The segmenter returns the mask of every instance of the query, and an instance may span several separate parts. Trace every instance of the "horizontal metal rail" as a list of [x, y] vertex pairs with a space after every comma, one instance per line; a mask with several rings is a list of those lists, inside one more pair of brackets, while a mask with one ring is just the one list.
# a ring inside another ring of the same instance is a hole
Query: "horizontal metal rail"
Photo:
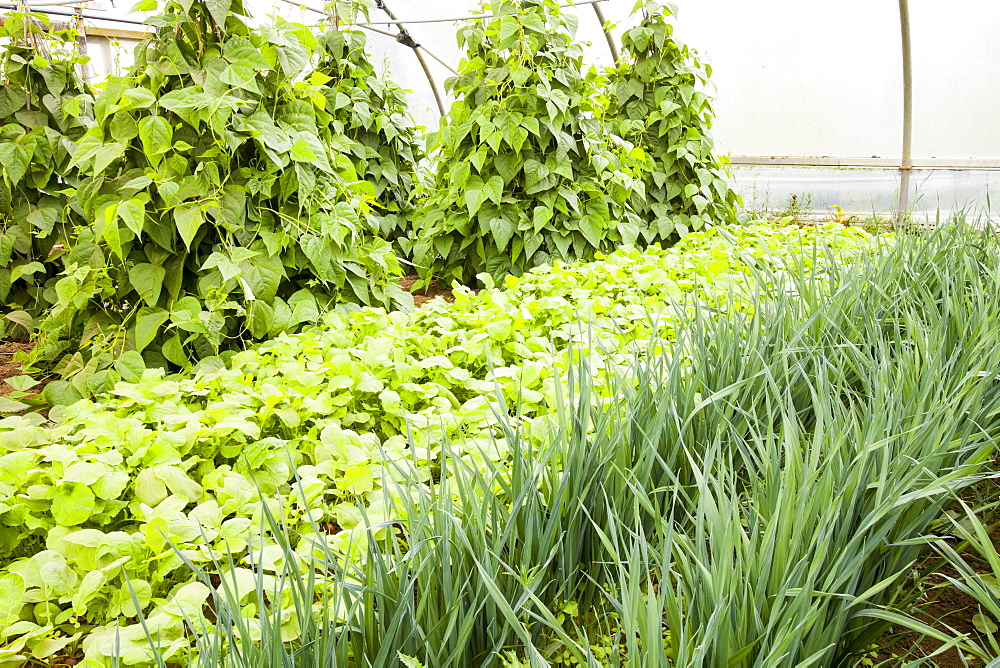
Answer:
[[[475, 14], [449, 18], [415, 19], [405, 20], [400, 19], [385, 21], [363, 22], [345, 23], [342, 25], [370, 26], [379, 25], [404, 25], [428, 23], [436, 23], [475, 20], [491, 19], [494, 15], [486, 14]], [[607, 0], [580, 0], [576, 2], [571, 2], [559, 5], [562, 8], [568, 8], [596, 4]]]
[[[872, 168], [899, 169], [899, 160], [894, 158], [869, 157], [871, 158], [818, 156], [765, 156], [735, 155], [728, 158], [731, 164], [741, 166], [833, 167], [838, 168]], [[1000, 159], [981, 159], [932, 158], [928, 159], [912, 159], [912, 166], [915, 169], [962, 170], [1000, 170]]]

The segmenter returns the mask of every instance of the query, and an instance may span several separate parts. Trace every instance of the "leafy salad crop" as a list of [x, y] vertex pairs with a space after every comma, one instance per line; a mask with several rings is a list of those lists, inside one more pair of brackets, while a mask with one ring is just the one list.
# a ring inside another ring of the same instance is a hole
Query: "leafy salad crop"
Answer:
[[[504, 462], [508, 455], [494, 437], [502, 399], [518, 407], [515, 417], [535, 441], [544, 432], [564, 370], [583, 354], [610, 370], [623, 366], [651, 335], [670, 340], [677, 305], [696, 302], [710, 312], [749, 311], [769, 286], [754, 283], [755, 268], [765, 266], [772, 272], [797, 271], [838, 258], [842, 262], [873, 247], [872, 237], [859, 230], [833, 226], [805, 229], [761, 225], [693, 234], [672, 249], [622, 250], [589, 264], [548, 266], [505, 281], [505, 290], [458, 291], [454, 305], [438, 299], [416, 313], [389, 313], [373, 308], [330, 314], [322, 325], [276, 339], [228, 358], [209, 358], [193, 374], [167, 378], [162, 370], [146, 370], [136, 383], [120, 383], [98, 403], [85, 401], [50, 412], [51, 424], [38, 414], [0, 419], [0, 666], [16, 665], [23, 655], [43, 659], [79, 640], [95, 667], [117, 653], [127, 665], [148, 662], [145, 632], [135, 621], [138, 605], [156, 623], [158, 648], [169, 656], [188, 645], [183, 618], [202, 615], [208, 592], [185, 571], [183, 558], [199, 563], [253, 547], [255, 559], [237, 565], [239, 578], [253, 562], [269, 571], [279, 570], [282, 552], [261, 529], [261, 503], [305, 532], [313, 521], [327, 528], [331, 550], [356, 558], [367, 533], [363, 526], [392, 517], [396, 511], [381, 492], [389, 481], [407, 478], [430, 480], [440, 473], [437, 457], [446, 436], [455, 456], [470, 462]], [[301, 480], [302, 498], [283, 504], [295, 475]], [[297, 635], [295, 617], [289, 613], [282, 635]]]

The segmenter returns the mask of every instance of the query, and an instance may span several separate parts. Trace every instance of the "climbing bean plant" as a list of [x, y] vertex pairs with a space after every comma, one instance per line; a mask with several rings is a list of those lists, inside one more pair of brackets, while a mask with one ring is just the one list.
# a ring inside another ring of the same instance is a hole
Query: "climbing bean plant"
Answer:
[[78, 210], [73, 207], [69, 192], [76, 175], [69, 165], [73, 145], [87, 130], [92, 99], [79, 71], [85, 60], [74, 49], [75, 32], [50, 25], [46, 17], [17, 11], [8, 13], [0, 27], [0, 211], [0, 305], [3, 315], [0, 325], [0, 335], [27, 336], [33, 329], [35, 319], [57, 299], [53, 286], [74, 227], [82, 222]]
[[714, 154], [713, 143], [708, 133], [713, 119], [711, 101], [704, 89], [712, 72], [710, 66], [701, 62], [695, 51], [673, 39], [673, 27], [668, 21], [672, 10], [654, 0], [641, 0], [633, 11], [644, 16], [638, 24], [624, 33], [622, 39], [625, 57], [608, 72], [608, 116], [618, 134], [643, 150], [635, 164], [646, 187], [630, 199], [630, 204], [644, 222], [642, 233], [645, 243], [670, 242], [688, 232], [719, 222], [734, 222], [739, 197], [725, 180], [725, 164]]
[[[369, 181], [375, 189], [372, 216], [378, 223], [381, 237], [391, 241], [405, 235], [413, 208], [413, 195], [417, 163], [424, 157], [416, 126], [408, 111], [404, 91], [390, 79], [377, 73], [366, 50], [366, 37], [361, 31], [331, 28], [318, 37], [319, 57], [318, 71], [332, 78], [324, 92], [335, 129], [349, 144], [345, 148], [359, 177]], [[363, 8], [345, 7], [338, 2], [338, 17], [363, 15]]]
[[467, 51], [456, 76], [445, 83], [457, 99], [429, 144], [434, 157], [432, 185], [414, 220], [413, 257], [423, 277], [470, 283], [482, 271], [496, 277], [510, 273], [517, 274], [555, 258], [570, 260], [592, 258], [597, 252], [637, 240], [640, 223], [625, 202], [644, 185], [630, 173], [629, 163], [640, 151], [613, 137], [607, 124], [601, 121], [601, 97], [595, 91], [596, 73], [584, 70], [582, 46], [574, 39], [576, 19], [562, 14], [555, 0], [502, 0], [494, 6], [495, 15], [481, 22], [473, 22], [458, 30], [458, 43]]
[[[93, 226], [81, 235], [56, 286], [58, 301], [40, 326], [42, 337], [35, 357], [52, 361], [79, 345], [83, 349], [63, 358], [60, 371], [73, 377], [48, 386], [53, 400], [64, 401], [94, 392], [146, 365], [180, 368], [315, 320], [323, 306], [342, 302], [386, 306], [407, 298], [393, 281], [401, 270], [389, 244], [377, 236], [377, 223], [369, 216], [378, 188], [359, 172], [350, 150], [357, 142], [344, 137], [335, 118], [339, 92], [332, 76], [317, 68], [318, 41], [307, 27], [280, 20], [251, 31], [241, 0], [168, 0], [152, 21], [159, 34], [139, 47], [131, 74], [109, 80], [95, 102], [95, 124], [80, 140], [71, 162], [83, 175], [75, 197]], [[326, 55], [333, 39], [325, 37]], [[140, 8], [156, 9], [151, 0]]]

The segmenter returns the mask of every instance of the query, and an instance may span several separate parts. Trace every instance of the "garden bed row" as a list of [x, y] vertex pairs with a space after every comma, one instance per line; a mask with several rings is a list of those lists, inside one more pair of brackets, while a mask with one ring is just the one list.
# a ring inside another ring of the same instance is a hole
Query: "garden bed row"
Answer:
[[[676, 322], [693, 309], [706, 314], [750, 313], [767, 293], [787, 290], [780, 278], [852, 259], [875, 247], [874, 238], [861, 231], [834, 225], [812, 229], [758, 225], [691, 234], [672, 249], [622, 250], [592, 263], [541, 268], [477, 294], [458, 288], [453, 304], [436, 299], [412, 314], [366, 308], [329, 314], [323, 324], [296, 335], [284, 335], [227, 360], [205, 360], [193, 374], [167, 377], [155, 369], [99, 398], [52, 410], [48, 419], [36, 414], [0, 419], [0, 648], [0, 666], [14, 665], [28, 656], [41, 660], [81, 644], [88, 658], [101, 662], [118, 653], [127, 665], [149, 662], [146, 631], [137, 620], [138, 607], [153, 622], [157, 644], [169, 656], [190, 646], [184, 618], [204, 619], [208, 591], [185, 566], [234, 555], [233, 578], [249, 578], [254, 564], [274, 574], [282, 568], [283, 551], [263, 525], [265, 507], [304, 537], [322, 527], [324, 543], [335, 555], [361, 557], [370, 525], [399, 517], [401, 499], [384, 493], [396, 483], [440, 480], [442, 451], [476, 467], [508, 466], [511, 455], [501, 427], [509, 418], [535, 448], [549, 436], [567, 372], [583, 359], [598, 371], [593, 380], [595, 397], [608, 396], [610, 384], [650, 342], [670, 343]], [[300, 633], [294, 614], [285, 620], [287, 640]], [[292, 547], [308, 554], [310, 541], [296, 536]]]

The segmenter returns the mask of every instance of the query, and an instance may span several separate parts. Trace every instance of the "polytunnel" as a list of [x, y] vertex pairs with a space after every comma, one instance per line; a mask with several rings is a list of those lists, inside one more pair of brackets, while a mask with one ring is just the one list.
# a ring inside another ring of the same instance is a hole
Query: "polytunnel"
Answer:
[[1000, 668], [1000, 325], [1000, 235], [992, 226], [992, 187], [1000, 169], [996, 84], [1000, 2], [908, 0], [678, 0], [557, 0], [0, 0], [0, 667], [378, 668], [737, 668], [907, 666]]
[[[990, 212], [990, 193], [1000, 174], [1000, 99], [991, 73], [1000, 61], [1000, 5], [984, 0], [965, 0], [943, 8], [926, 0], [846, 0], [837, 4], [774, 0], [752, 4], [737, 0], [679, 0], [673, 4], [676, 34], [711, 64], [715, 114], [713, 134], [719, 153], [730, 157], [732, 176], [748, 210], [779, 211], [796, 206], [799, 213], [830, 215], [836, 206], [853, 215], [898, 213], [901, 177], [908, 171], [904, 207], [920, 220], [964, 211], [976, 215]], [[433, 129], [449, 100], [444, 84], [462, 58], [455, 40], [456, 27], [489, 6], [469, 0], [379, 0], [362, 28], [367, 33], [370, 52], [411, 95], [411, 111], [419, 124]], [[131, 12], [126, 0], [96, 0], [65, 4], [52, 0], [27, 3], [37, 11], [50, 13], [53, 21], [77, 22], [84, 27], [92, 77], [97, 79], [128, 67], [135, 43], [150, 34], [142, 12]], [[578, 38], [586, 47], [589, 61], [597, 66], [612, 64], [622, 31], [631, 25], [634, 0], [581, 0], [565, 3], [564, 12], [579, 16]], [[318, 0], [250, 0], [251, 20], [262, 23], [273, 15], [304, 23], [319, 23], [327, 11]], [[904, 87], [904, 35], [910, 43], [910, 86]], [[913, 108], [904, 109], [908, 90]]]

